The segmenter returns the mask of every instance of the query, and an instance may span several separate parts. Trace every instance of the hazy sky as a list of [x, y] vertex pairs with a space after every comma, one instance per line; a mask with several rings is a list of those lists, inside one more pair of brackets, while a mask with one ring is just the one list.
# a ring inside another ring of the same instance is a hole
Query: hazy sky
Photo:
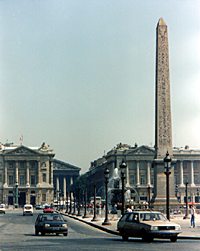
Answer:
[[188, 145], [194, 148], [200, 148], [200, 0], [145, 0], [35, 0], [0, 0], [0, 139], [1, 143], [12, 142], [18, 144], [22, 134], [24, 146], [40, 146], [43, 141], [47, 143], [55, 150], [56, 158], [81, 167], [83, 173], [89, 168], [90, 162], [100, 157], [120, 142], [132, 145], [137, 144], [154, 146], [155, 73], [156, 26], [159, 18], [163, 17], [168, 27], [170, 60], [171, 101], [173, 116], [173, 146], [183, 146]]

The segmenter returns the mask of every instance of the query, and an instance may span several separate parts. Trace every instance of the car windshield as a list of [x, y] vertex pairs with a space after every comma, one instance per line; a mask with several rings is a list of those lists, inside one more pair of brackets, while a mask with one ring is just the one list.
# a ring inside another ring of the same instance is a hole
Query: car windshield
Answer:
[[46, 215], [48, 216], [43, 216], [42, 219], [42, 221], [63, 221], [63, 218], [59, 215]]
[[25, 209], [31, 209], [33, 207], [29, 206], [25, 206]]
[[141, 213], [140, 216], [140, 220], [143, 221], [158, 221], [156, 220], [166, 221], [166, 219], [164, 215], [160, 213], [156, 213], [151, 212], [147, 213]]

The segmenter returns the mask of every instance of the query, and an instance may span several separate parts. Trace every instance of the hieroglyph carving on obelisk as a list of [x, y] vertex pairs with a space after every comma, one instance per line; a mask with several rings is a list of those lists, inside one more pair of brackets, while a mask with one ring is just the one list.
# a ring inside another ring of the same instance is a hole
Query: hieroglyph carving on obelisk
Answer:
[[167, 26], [161, 17], [157, 25], [156, 58], [156, 102], [155, 135], [156, 159], [159, 159], [165, 157], [167, 150], [170, 156], [174, 155], [173, 154], [172, 149], [172, 134], [171, 115], [170, 92], [169, 68], [169, 62], [168, 41], [168, 37]]

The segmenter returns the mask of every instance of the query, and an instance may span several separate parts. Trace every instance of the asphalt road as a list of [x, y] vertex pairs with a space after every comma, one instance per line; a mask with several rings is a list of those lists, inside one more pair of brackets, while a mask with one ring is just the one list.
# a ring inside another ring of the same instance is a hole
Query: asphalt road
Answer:
[[34, 236], [34, 224], [38, 211], [34, 211], [34, 216], [22, 216], [22, 211], [16, 210], [14, 211], [9, 211], [4, 215], [0, 215], [0, 251], [8, 250], [13, 251], [24, 250], [29, 251], [46, 250], [50, 251], [54, 250], [58, 251], [62, 250], [73, 251], [121, 251], [123, 250], [128, 251], [141, 251], [139, 250], [158, 251], [162, 250], [169, 251], [186, 251], [190, 250], [199, 251], [200, 241], [188, 240], [179, 240], [175, 243], [172, 243], [168, 240], [156, 240], [151, 243], [147, 243], [143, 242], [139, 239], [131, 239], [126, 242], [122, 241], [121, 237], [109, 234], [69, 218], [68, 219], [69, 233], [67, 237], [62, 235], [56, 236], [57, 235]]

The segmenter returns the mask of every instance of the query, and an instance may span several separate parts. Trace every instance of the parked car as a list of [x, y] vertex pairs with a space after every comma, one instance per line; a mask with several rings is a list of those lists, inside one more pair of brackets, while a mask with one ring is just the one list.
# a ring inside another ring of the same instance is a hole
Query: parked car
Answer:
[[37, 210], [39, 210], [43, 209], [43, 206], [39, 204], [35, 206], [36, 211]]
[[65, 236], [69, 235], [68, 234], [68, 227], [67, 222], [61, 214], [57, 213], [41, 213], [43, 214], [39, 214], [36, 220], [35, 225], [35, 235], [37, 235], [40, 233], [42, 234], [40, 235], [45, 235], [47, 233], [56, 233], [56, 235], [61, 234], [62, 234]]
[[180, 225], [177, 224], [169, 221], [166, 218], [162, 213], [154, 211], [135, 211], [131, 212], [128, 212], [124, 214], [118, 222], [117, 227], [118, 230], [123, 239], [124, 240], [128, 240], [129, 237], [140, 237], [145, 241], [153, 241], [154, 238], [160, 238], [167, 239], [169, 238], [172, 242], [176, 242], [178, 234], [181, 233], [181, 229]]
[[0, 213], [1, 213], [5, 214], [5, 204], [0, 204]]
[[28, 215], [34, 216], [33, 215], [33, 206], [30, 204], [25, 204], [23, 208], [23, 216]]
[[48, 206], [46, 205], [43, 210], [43, 213], [53, 213], [54, 211], [54, 209], [50, 206]]

